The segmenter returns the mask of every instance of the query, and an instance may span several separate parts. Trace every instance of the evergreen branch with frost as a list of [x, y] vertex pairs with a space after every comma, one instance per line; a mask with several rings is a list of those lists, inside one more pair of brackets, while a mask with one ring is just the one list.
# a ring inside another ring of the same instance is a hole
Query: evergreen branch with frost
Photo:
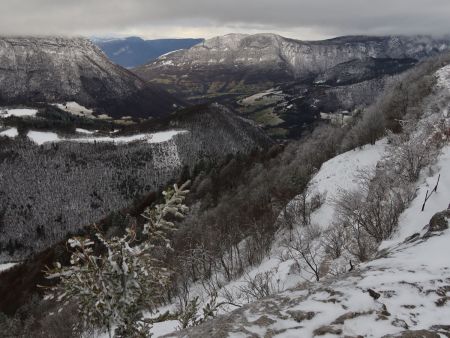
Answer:
[[142, 242], [137, 242], [135, 226], [127, 227], [123, 236], [107, 238], [99, 231], [95, 234], [97, 240], [104, 248], [105, 255], [95, 254], [94, 248], [95, 242], [89, 238], [83, 237], [75, 237], [68, 240], [68, 246], [72, 251], [69, 266], [63, 266], [57, 261], [54, 268], [46, 270], [46, 279], [59, 279], [59, 283], [55, 286], [50, 288], [45, 298], [55, 300], [64, 306], [71, 302], [75, 302], [78, 306], [78, 313], [80, 317], [79, 326], [83, 329], [97, 329], [108, 332], [111, 337], [115, 326], [114, 337], [150, 337], [150, 326], [142, 317], [143, 309], [153, 311], [160, 302], [170, 279], [171, 272], [162, 266], [161, 262], [154, 258], [155, 242], [162, 242], [166, 247], [170, 247], [169, 233], [177, 228], [171, 219], [182, 218], [189, 209], [183, 204], [187, 191], [188, 182], [179, 187], [175, 184], [172, 189], [163, 192], [164, 198], [164, 203], [146, 209], [143, 215], [147, 220], [143, 232], [146, 236]]

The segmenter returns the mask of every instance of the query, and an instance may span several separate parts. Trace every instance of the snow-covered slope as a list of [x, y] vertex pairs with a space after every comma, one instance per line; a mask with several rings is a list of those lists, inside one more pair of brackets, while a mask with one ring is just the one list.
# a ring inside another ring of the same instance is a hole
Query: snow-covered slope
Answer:
[[[435, 166], [436, 175], [441, 174], [441, 182], [437, 193], [431, 197], [424, 212], [419, 208], [424, 200], [420, 192], [402, 216], [394, 240], [383, 243], [384, 247], [388, 248], [380, 258], [358, 266], [355, 270], [337, 278], [330, 278], [318, 283], [301, 283], [294, 288], [271, 297], [246, 305], [231, 313], [217, 318], [199, 327], [169, 335], [181, 337], [219, 336], [228, 337], [263, 337], [276, 335], [278, 337], [390, 337], [401, 333], [400, 337], [438, 337], [449, 336], [450, 308], [448, 304], [450, 297], [450, 271], [449, 267], [450, 247], [450, 230], [429, 233], [429, 227], [424, 229], [433, 214], [446, 208], [450, 200], [450, 146], [446, 146]], [[436, 176], [432, 176], [420, 185], [419, 192], [427, 188], [431, 182], [435, 182]], [[415, 238], [406, 240], [407, 235], [418, 232]], [[450, 224], [450, 211], [447, 209], [447, 223]], [[375, 291], [374, 296], [379, 298], [375, 299], [370, 295], [369, 290]]]
[[[331, 224], [331, 217], [334, 211], [333, 200], [338, 194], [341, 189], [351, 189], [358, 185], [358, 170], [373, 170], [385, 152], [386, 140], [381, 140], [375, 145], [368, 145], [361, 148], [344, 153], [324, 163], [314, 178], [312, 188], [314, 192], [324, 194], [325, 201], [321, 207], [314, 212], [312, 219], [315, 224], [320, 224], [324, 229]], [[226, 282], [224, 278], [219, 283], [223, 287], [219, 290], [219, 296], [227, 293], [233, 295], [235, 304], [244, 305], [250, 301], [241, 293], [241, 287], [245, 286], [248, 280], [258, 275], [268, 274], [272, 286], [281, 291], [296, 287], [300, 283], [310, 279], [311, 275], [306, 270], [300, 273], [295, 268], [296, 263], [293, 259], [279, 260], [285, 250], [281, 245], [288, 233], [281, 230], [277, 235], [269, 255], [257, 266], [251, 268], [240, 278], [231, 282]], [[179, 324], [176, 320], [156, 324], [152, 331], [157, 338], [178, 328]], [[208, 302], [208, 296], [200, 284], [191, 286], [190, 293], [191, 297], [199, 296], [201, 300]], [[221, 313], [235, 309], [235, 305], [221, 307]], [[162, 312], [168, 309], [175, 310], [175, 305], [162, 309]], [[299, 222], [296, 226], [296, 230], [300, 230], [302, 226]], [[290, 204], [296, 204], [295, 198]], [[221, 296], [219, 301], [226, 301]], [[284, 216], [280, 215], [280, 219]]]
[[[292, 231], [286, 228], [277, 233], [270, 255], [257, 267], [248, 272], [246, 276], [225, 286], [228, 290], [236, 290], [251, 278], [262, 272], [268, 272], [273, 295], [248, 304], [197, 327], [168, 335], [182, 337], [214, 336], [233, 337], [319, 337], [448, 337], [450, 333], [450, 203], [450, 158], [448, 106], [450, 101], [448, 65], [437, 72], [438, 80], [434, 93], [424, 103], [424, 112], [420, 120], [416, 121], [408, 139], [413, 139], [425, 130], [433, 130], [426, 138], [440, 144], [440, 151], [435, 161], [422, 169], [419, 177], [413, 185], [415, 192], [408, 206], [400, 215], [396, 230], [388, 239], [382, 242], [373, 260], [354, 266], [349, 262], [349, 258], [331, 260], [315, 247], [322, 239], [318, 237], [307, 238], [308, 226], [301, 225], [300, 219], [292, 222]], [[374, 145], [340, 155], [324, 164], [312, 181], [310, 198], [316, 192], [323, 194], [327, 193], [325, 201], [311, 216], [312, 227], [324, 230], [333, 223], [335, 208], [333, 201], [341, 189], [352, 190], [359, 189], [359, 169], [372, 170], [379, 164], [379, 170], [384, 170], [387, 162], [393, 160], [392, 156], [400, 156], [398, 150], [403, 148], [395, 143], [395, 137], [391, 137], [391, 144], [383, 140]], [[294, 256], [284, 256], [286, 239], [292, 243], [291, 232], [297, 232], [302, 240], [308, 240], [308, 251], [303, 251], [302, 255], [314, 255], [314, 260], [308, 261], [326, 272], [316, 282], [313, 274], [309, 273], [307, 264], [297, 269], [299, 263]], [[426, 191], [431, 192], [438, 182], [437, 190], [430, 196], [422, 212]], [[288, 206], [280, 216], [279, 221], [283, 221]], [[289, 205], [294, 209], [297, 202], [295, 198]], [[343, 269], [329, 269], [334, 264]], [[236, 292], [238, 301], [245, 303]], [[273, 286], [280, 287], [278, 291]]]
[[[334, 212], [334, 199], [337, 198], [340, 191], [346, 189], [354, 189], [358, 184], [360, 170], [373, 171], [385, 152], [386, 144], [386, 140], [381, 140], [375, 145], [367, 145], [359, 149], [353, 150], [339, 155], [324, 163], [312, 181], [311, 192], [310, 196], [319, 193], [323, 195], [323, 204], [311, 214], [311, 224], [325, 229], [329, 227], [332, 223]], [[282, 243], [289, 234], [284, 230], [280, 230], [277, 234], [270, 253], [266, 259], [257, 267], [248, 272], [247, 275], [227, 286], [228, 290], [240, 287], [248, 276], [253, 277], [260, 273], [271, 272], [273, 281], [280, 285], [280, 289], [287, 289], [296, 285], [312, 276], [307, 272], [292, 274], [293, 266], [297, 263], [291, 259], [283, 261], [280, 258], [285, 250], [282, 246]], [[298, 198], [294, 198], [286, 208], [286, 213], [295, 208], [298, 203]], [[302, 225], [300, 219], [296, 219], [292, 222], [295, 223], [293, 231], [302, 231]], [[279, 223], [283, 222], [283, 211], [279, 217]]]
[[386, 139], [378, 141], [375, 145], [367, 145], [360, 149], [356, 149], [337, 156], [323, 164], [320, 170], [312, 181], [311, 188], [312, 194], [318, 193], [324, 195], [323, 205], [312, 213], [311, 218], [311, 223], [326, 227], [332, 224], [334, 209], [334, 200], [338, 197], [340, 192], [344, 190], [351, 190], [357, 188], [360, 180], [359, 175], [362, 170], [369, 171], [374, 170], [378, 162], [385, 153], [386, 147]]
[[17, 128], [10, 128], [5, 130], [4, 130], [0, 132], [0, 136], [4, 136], [12, 138], [16, 138], [14, 137], [18, 136], [18, 132]]
[[[401, 215], [399, 227], [390, 240], [385, 241], [381, 246], [380, 249], [392, 247], [401, 243], [405, 239], [417, 233], [421, 233], [433, 215], [450, 207], [450, 146], [446, 146], [435, 168], [433, 167], [434, 175], [426, 177], [422, 177], [423, 183], [418, 186], [416, 191], [417, 197], [412, 202], [406, 211]], [[430, 198], [427, 202], [423, 211], [421, 211], [427, 191], [430, 193], [434, 188], [439, 181], [438, 189]]]

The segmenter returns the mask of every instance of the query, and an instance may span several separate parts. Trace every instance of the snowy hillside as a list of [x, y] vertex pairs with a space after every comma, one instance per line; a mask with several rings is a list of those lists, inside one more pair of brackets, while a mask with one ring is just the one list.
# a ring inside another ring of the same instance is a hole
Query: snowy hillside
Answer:
[[[358, 174], [360, 170], [373, 170], [385, 152], [385, 139], [374, 145], [368, 145], [360, 149], [350, 151], [335, 157], [324, 163], [319, 171], [315, 176], [312, 182], [311, 195], [315, 193], [323, 194], [323, 204], [311, 214], [311, 224], [326, 229], [332, 224], [332, 220], [334, 213], [334, 200], [342, 189], [352, 189], [358, 185]], [[295, 269], [296, 262], [292, 259], [280, 260], [284, 253], [283, 242], [290, 234], [285, 230], [281, 230], [277, 235], [272, 247], [270, 254], [259, 266], [252, 270], [244, 277], [232, 283], [225, 288], [229, 290], [234, 288], [237, 290], [241, 285], [245, 283], [249, 276], [252, 277], [262, 273], [270, 273], [273, 284], [278, 284], [280, 289], [285, 289], [293, 287], [299, 283], [309, 279], [311, 276], [309, 272], [297, 273], [292, 273]], [[293, 209], [296, 211], [296, 204], [298, 204], [298, 199], [294, 198], [290, 204], [286, 207], [286, 213]], [[302, 226], [300, 219], [295, 219], [293, 232], [298, 231], [302, 231]], [[283, 222], [284, 214], [283, 212], [279, 217], [279, 222]]]
[[[275, 268], [277, 278], [283, 281], [296, 281], [296, 287], [265, 299], [246, 305], [231, 313], [191, 330], [170, 335], [181, 337], [218, 336], [240, 337], [249, 336], [262, 337], [276, 333], [280, 337], [313, 337], [317, 336], [336, 337], [350, 336], [385, 337], [409, 330], [409, 334], [400, 337], [435, 337], [440, 331], [447, 332], [450, 321], [450, 308], [447, 303], [450, 292], [450, 273], [448, 265], [450, 254], [450, 230], [441, 231], [428, 225], [433, 215], [447, 208], [450, 198], [450, 146], [446, 145], [434, 166], [434, 175], [425, 179], [419, 186], [417, 196], [403, 213], [396, 233], [391, 240], [381, 243], [385, 249], [379, 258], [360, 265], [353, 271], [339, 277], [330, 277], [319, 283], [312, 283], [289, 275], [287, 267], [277, 263], [275, 257], [264, 262], [253, 273], [269, 268]], [[356, 171], [349, 169], [356, 159], [364, 159], [364, 154], [380, 156], [383, 148], [383, 144], [344, 154], [326, 163], [315, 177], [316, 187], [320, 190], [329, 187], [332, 196], [335, 187], [348, 182], [353, 186]], [[425, 191], [434, 187], [440, 173], [441, 179], [437, 192], [429, 200], [423, 213], [421, 210]], [[327, 199], [326, 204], [316, 211], [313, 218], [327, 220], [331, 210]], [[330, 177], [330, 168], [344, 174], [342, 183]], [[450, 210], [444, 213], [448, 225], [450, 221]], [[373, 165], [376, 161], [362, 161], [361, 165]]]
[[[312, 222], [325, 228], [331, 224], [331, 218], [334, 211], [333, 200], [338, 194], [340, 190], [353, 188], [358, 185], [358, 174], [360, 170], [373, 170], [385, 152], [386, 140], [381, 140], [375, 145], [367, 145], [360, 149], [353, 150], [340, 155], [324, 163], [313, 179], [312, 190], [317, 193], [324, 194], [324, 204], [311, 215]], [[217, 283], [224, 286], [218, 290], [219, 297], [218, 301], [226, 301], [225, 294], [232, 295], [235, 305], [225, 305], [220, 310], [220, 314], [236, 309], [237, 305], [242, 306], [253, 300], [242, 293], [249, 280], [251, 280], [258, 276], [267, 275], [270, 279], [271, 286], [279, 292], [292, 288], [310, 279], [312, 275], [305, 270], [301, 273], [296, 272], [296, 263], [293, 259], [279, 260], [285, 250], [282, 244], [288, 234], [284, 231], [280, 231], [277, 235], [269, 255], [257, 266], [248, 270], [242, 277], [231, 282], [226, 282], [224, 276], [217, 276]], [[179, 328], [180, 323], [174, 319], [166, 322], [156, 323], [152, 329], [153, 334], [157, 337], [167, 334]], [[205, 305], [210, 300], [202, 284], [191, 286], [190, 297], [199, 297]], [[176, 311], [176, 304], [160, 309], [161, 313], [168, 310]], [[303, 225], [296, 223], [296, 229], [300, 231]], [[287, 208], [293, 207], [296, 202], [295, 198]], [[284, 215], [280, 215], [281, 222]]]
[[385, 153], [386, 144], [386, 140], [384, 139], [373, 145], [367, 145], [360, 149], [356, 149], [337, 156], [323, 164], [320, 170], [312, 181], [311, 186], [312, 193], [318, 193], [324, 195], [323, 205], [313, 212], [311, 216], [311, 223], [326, 227], [331, 224], [334, 211], [333, 201], [338, 197], [340, 191], [354, 189], [358, 187], [359, 179], [358, 175], [361, 170], [374, 170], [378, 162]]
[[[402, 134], [392, 134], [374, 144], [342, 154], [323, 164], [304, 192], [289, 203], [278, 218], [279, 230], [276, 234], [269, 254], [260, 264], [246, 271], [242, 277], [229, 283], [217, 276], [220, 301], [233, 301], [219, 311], [222, 315], [199, 326], [167, 335], [181, 337], [217, 336], [232, 337], [265, 337], [269, 336], [290, 337], [433, 337], [448, 336], [450, 329], [450, 272], [449, 268], [450, 242], [450, 158], [448, 107], [450, 97], [449, 86], [449, 65], [436, 72], [439, 81], [433, 93], [422, 107], [423, 113], [418, 120], [404, 121]], [[393, 228], [386, 228], [389, 217], [380, 222], [378, 231], [386, 231], [374, 241], [360, 235], [362, 230], [376, 237], [367, 222], [377, 222], [377, 217], [383, 217], [389, 208], [392, 219], [398, 220]], [[206, 305], [209, 301], [207, 289], [194, 284], [190, 295], [199, 296]], [[356, 245], [368, 255], [359, 256], [351, 245]], [[403, 169], [411, 165], [418, 172], [409, 174]], [[429, 157], [420, 165], [415, 162]], [[332, 251], [340, 246], [337, 255]], [[356, 205], [356, 209], [344, 209]]]
[[[230, 337], [239, 337], [249, 334], [263, 336], [276, 331], [280, 337], [310, 337], [317, 336], [336, 337], [349, 336], [382, 337], [389, 334], [394, 334], [407, 330], [412, 330], [410, 337], [422, 337], [420, 330], [427, 330], [430, 338], [433, 332], [445, 331], [449, 324], [450, 308], [446, 303], [450, 289], [450, 274], [448, 267], [450, 232], [447, 230], [440, 235], [426, 239], [422, 238], [413, 243], [404, 243], [385, 258], [380, 258], [360, 267], [357, 271], [348, 274], [346, 278], [334, 280], [314, 285], [309, 285], [290, 290], [268, 299], [245, 306], [220, 321], [227, 323], [220, 326], [219, 320], [187, 334], [183, 333], [177, 336], [194, 337], [207, 333], [213, 336], [227, 332]], [[381, 295], [378, 300], [373, 299], [368, 292], [369, 288]], [[446, 190], [439, 198], [450, 200], [450, 191]], [[401, 229], [412, 224], [400, 224]], [[449, 171], [448, 160], [445, 169]]]

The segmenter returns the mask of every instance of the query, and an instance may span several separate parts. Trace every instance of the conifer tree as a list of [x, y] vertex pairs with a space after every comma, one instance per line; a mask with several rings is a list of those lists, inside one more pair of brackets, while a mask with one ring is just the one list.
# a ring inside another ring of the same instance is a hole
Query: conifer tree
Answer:
[[95, 241], [86, 237], [75, 237], [68, 240], [68, 245], [72, 251], [70, 265], [66, 267], [57, 262], [54, 268], [47, 271], [47, 278], [60, 280], [56, 286], [50, 288], [47, 298], [54, 299], [65, 304], [72, 302], [77, 303], [80, 320], [79, 326], [83, 329], [96, 329], [108, 332], [110, 336], [121, 337], [149, 337], [150, 326], [142, 317], [142, 310], [152, 310], [159, 304], [169, 280], [170, 273], [155, 257], [154, 252], [159, 245], [170, 249], [169, 233], [175, 230], [175, 224], [170, 220], [176, 218], [182, 218], [189, 209], [183, 204], [187, 192], [188, 181], [180, 187], [176, 185], [163, 193], [164, 197], [164, 203], [146, 209], [143, 215], [147, 221], [142, 232], [144, 240], [138, 241], [136, 227], [132, 226], [125, 229], [125, 234], [120, 237], [107, 238], [100, 232], [96, 232], [96, 239], [104, 248], [104, 254], [97, 254], [94, 250]]

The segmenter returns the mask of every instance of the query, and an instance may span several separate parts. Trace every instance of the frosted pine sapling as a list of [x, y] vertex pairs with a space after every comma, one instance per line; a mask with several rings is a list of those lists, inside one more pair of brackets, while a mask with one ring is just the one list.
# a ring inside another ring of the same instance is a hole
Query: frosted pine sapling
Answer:
[[150, 337], [149, 325], [142, 317], [143, 309], [152, 311], [159, 303], [169, 280], [170, 273], [154, 256], [153, 252], [160, 243], [166, 247], [170, 247], [169, 233], [175, 229], [175, 224], [167, 219], [171, 217], [182, 218], [189, 209], [183, 204], [187, 192], [188, 181], [180, 187], [176, 185], [163, 193], [165, 202], [157, 205], [153, 208], [147, 208], [142, 216], [147, 220], [143, 230], [144, 240], [137, 242], [136, 237], [136, 230], [134, 226], [126, 228], [125, 233], [122, 237], [105, 238], [101, 232], [97, 231], [96, 236], [98, 240], [105, 249], [106, 255], [97, 255], [94, 251], [94, 241], [88, 238], [80, 237], [74, 237], [67, 242], [72, 251], [70, 266], [63, 266], [57, 262], [54, 268], [46, 270], [46, 278], [51, 279], [59, 278], [59, 283], [55, 286], [50, 288], [46, 299], [54, 299], [59, 302], [63, 302], [63, 306], [74, 301], [78, 306], [78, 313], [80, 317], [79, 326], [83, 329], [96, 329], [108, 332], [111, 337], [115, 326], [114, 337]]

